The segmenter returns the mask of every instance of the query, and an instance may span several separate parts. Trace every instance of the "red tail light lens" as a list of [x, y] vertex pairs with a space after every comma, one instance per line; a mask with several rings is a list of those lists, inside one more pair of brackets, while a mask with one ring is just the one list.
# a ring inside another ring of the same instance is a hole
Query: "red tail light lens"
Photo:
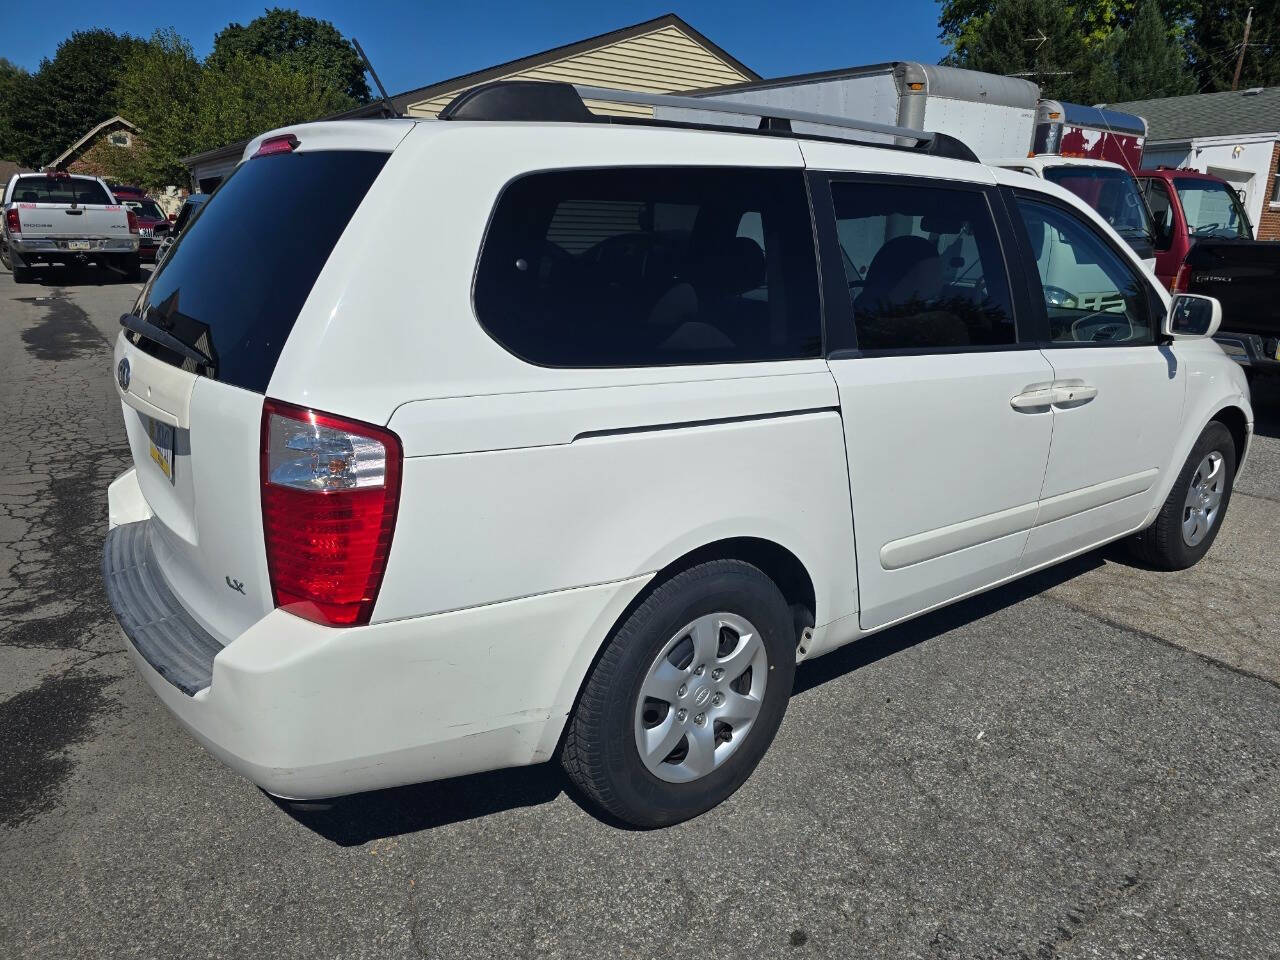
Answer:
[[296, 149], [300, 142], [297, 137], [292, 134], [287, 134], [266, 139], [260, 145], [253, 158], [276, 154], [289, 153]]
[[21, 226], [19, 214], [19, 210], [15, 208], [6, 211], [5, 215], [7, 228], [11, 234], [21, 233]]
[[400, 492], [402, 449], [398, 436], [382, 428], [267, 399], [264, 404], [261, 434], [262, 505], [267, 562], [276, 606], [301, 617], [331, 626], [368, 624], [379, 591], [391, 545]]
[[132, 209], [126, 209], [127, 220], [129, 232], [132, 234], [139, 234], [139, 225], [136, 215]]

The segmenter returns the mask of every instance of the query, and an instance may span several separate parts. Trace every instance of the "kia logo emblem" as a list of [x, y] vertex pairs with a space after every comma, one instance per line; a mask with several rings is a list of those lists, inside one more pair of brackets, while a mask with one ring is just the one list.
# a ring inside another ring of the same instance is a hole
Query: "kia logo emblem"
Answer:
[[129, 387], [131, 375], [130, 364], [128, 357], [120, 359], [117, 369], [117, 380], [122, 391], [127, 391]]

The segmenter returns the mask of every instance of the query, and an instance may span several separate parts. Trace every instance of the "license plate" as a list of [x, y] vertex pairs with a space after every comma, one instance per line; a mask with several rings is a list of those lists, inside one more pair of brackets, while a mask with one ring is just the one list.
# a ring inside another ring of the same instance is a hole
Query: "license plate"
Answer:
[[151, 459], [155, 462], [163, 474], [169, 479], [171, 484], [175, 483], [173, 464], [174, 427], [149, 418], [149, 451]]
[[152, 237], [153, 235], [154, 228], [146, 227], [140, 229], [140, 236], [145, 237]]
[[72, 240], [67, 242], [67, 248], [70, 250], [90, 250], [90, 241], [86, 240]]

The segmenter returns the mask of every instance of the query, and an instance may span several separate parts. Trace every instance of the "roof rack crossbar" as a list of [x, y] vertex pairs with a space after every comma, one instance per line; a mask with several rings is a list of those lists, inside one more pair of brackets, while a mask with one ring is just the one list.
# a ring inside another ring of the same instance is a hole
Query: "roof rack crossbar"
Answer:
[[757, 104], [741, 103], [718, 99], [713, 96], [697, 97], [622, 90], [579, 84], [571, 84], [581, 97], [611, 102], [632, 103], [651, 106], [667, 106], [716, 113], [809, 123], [913, 140], [922, 145], [931, 143], [935, 137], [934, 133], [870, 121]]

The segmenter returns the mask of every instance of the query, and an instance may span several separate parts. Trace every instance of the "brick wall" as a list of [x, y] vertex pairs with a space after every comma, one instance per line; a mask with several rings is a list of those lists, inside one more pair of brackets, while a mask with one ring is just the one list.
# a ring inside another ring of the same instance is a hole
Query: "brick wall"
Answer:
[[1280, 141], [1273, 146], [1273, 151], [1269, 175], [1264, 196], [1262, 211], [1258, 227], [1258, 238], [1262, 240], [1280, 241], [1280, 207], [1271, 207], [1271, 199], [1276, 196], [1276, 183], [1280, 161]]
[[129, 147], [116, 146], [110, 143], [108, 131], [104, 131], [77, 154], [65, 168], [72, 173], [124, 179], [133, 179], [133, 170], [136, 166], [138, 153], [146, 149], [145, 141], [136, 134], [131, 134]]

